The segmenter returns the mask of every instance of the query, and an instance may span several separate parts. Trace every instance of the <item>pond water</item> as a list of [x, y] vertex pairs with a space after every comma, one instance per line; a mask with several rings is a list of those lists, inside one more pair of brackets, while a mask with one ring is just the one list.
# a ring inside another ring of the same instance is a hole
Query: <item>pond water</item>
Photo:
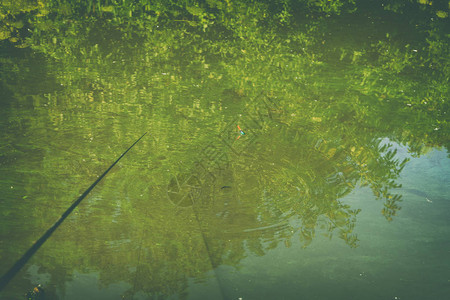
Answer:
[[0, 292], [0, 299], [25, 299], [24, 294], [41, 283], [48, 299], [444, 299], [450, 292], [450, 176], [448, 110], [449, 47], [445, 27], [449, 15], [437, 4], [418, 1], [354, 4], [350, 1], [286, 1], [282, 4], [210, 1], [186, 4], [147, 2], [75, 5], [69, 1], [24, 2], [20, 5], [4, 4], [1, 17], [0, 69], [0, 276], [4, 274], [94, 181], [141, 135], [148, 132], [110, 171]]

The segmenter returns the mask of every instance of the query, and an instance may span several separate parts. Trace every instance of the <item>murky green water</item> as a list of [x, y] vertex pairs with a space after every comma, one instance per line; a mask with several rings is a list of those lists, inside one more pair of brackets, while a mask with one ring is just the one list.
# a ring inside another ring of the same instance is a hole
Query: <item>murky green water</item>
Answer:
[[0, 299], [20, 299], [37, 284], [43, 284], [48, 299], [446, 299], [450, 291], [450, 176], [448, 111], [449, 47], [445, 26], [448, 16], [440, 3], [389, 1], [351, 5], [351, 1], [286, 1], [282, 3], [214, 1], [181, 3], [147, 1], [75, 4], [69, 1], [26, 2], [3, 3], [1, 19], [0, 70], [0, 275], [4, 274], [104, 170], [144, 132], [149, 132], [98, 185], [1, 292]]

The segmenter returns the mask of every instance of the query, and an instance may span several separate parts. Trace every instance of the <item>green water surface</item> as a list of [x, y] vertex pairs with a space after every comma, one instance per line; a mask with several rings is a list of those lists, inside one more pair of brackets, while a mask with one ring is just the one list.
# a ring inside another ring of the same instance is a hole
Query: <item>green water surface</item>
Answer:
[[114, 1], [1, 1], [0, 13], [0, 277], [10, 268], [104, 170], [143, 133], [149, 132], [110, 172], [81, 203], [0, 294], [0, 299], [25, 299], [24, 293], [41, 283], [48, 299], [448, 299], [450, 292], [450, 180], [448, 99], [450, 74], [449, 69], [448, 1], [324, 1], [302, 0], [268, 1]]

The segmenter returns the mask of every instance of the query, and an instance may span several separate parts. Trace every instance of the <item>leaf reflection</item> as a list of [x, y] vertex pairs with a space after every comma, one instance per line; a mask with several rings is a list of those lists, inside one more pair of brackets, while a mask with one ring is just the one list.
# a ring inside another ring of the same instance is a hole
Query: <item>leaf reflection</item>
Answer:
[[[36, 259], [43, 271], [51, 274], [53, 292], [64, 289], [76, 272], [98, 272], [102, 287], [122, 281], [127, 283], [126, 298], [140, 292], [152, 296], [184, 295], [189, 279], [207, 280], [209, 271], [221, 265], [237, 266], [250, 253], [262, 256], [275, 247], [290, 246], [298, 241], [306, 248], [320, 235], [341, 240], [351, 247], [359, 246], [355, 226], [359, 211], [346, 204], [344, 198], [358, 187], [366, 185], [383, 204], [382, 215], [391, 222], [401, 208], [402, 196], [394, 193], [399, 175], [408, 160], [400, 160], [394, 143], [407, 145], [412, 155], [420, 156], [433, 147], [448, 146], [448, 77], [448, 49], [442, 17], [435, 23], [423, 23], [439, 11], [439, 7], [417, 8], [415, 18], [401, 18], [404, 1], [391, 1], [390, 7], [377, 9], [348, 1], [258, 1], [190, 1], [189, 7], [178, 1], [6, 1], [0, 15], [0, 38], [6, 46], [2, 56], [2, 93], [0, 163], [6, 175], [3, 179], [5, 200], [1, 205], [1, 240], [9, 240], [14, 232], [14, 244], [1, 244], [1, 270], [61, 213], [80, 188], [89, 184], [117, 154], [117, 145], [128, 144], [134, 135], [130, 133], [147, 127], [152, 134], [135, 153], [134, 157], [113, 170], [109, 179], [71, 218]], [[364, 20], [354, 25], [348, 15], [359, 10], [372, 15], [379, 23]], [[28, 48], [12, 55], [11, 45]], [[384, 8], [398, 13], [394, 19], [384, 14]]]

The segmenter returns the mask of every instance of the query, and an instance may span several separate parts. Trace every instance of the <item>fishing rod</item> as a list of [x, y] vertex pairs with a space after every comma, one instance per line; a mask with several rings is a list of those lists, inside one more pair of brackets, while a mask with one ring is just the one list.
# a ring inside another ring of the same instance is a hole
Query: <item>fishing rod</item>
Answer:
[[82, 195], [69, 207], [53, 225], [30, 247], [25, 253], [0, 279], [0, 290], [1, 292], [10, 281], [23, 267], [29, 260], [39, 249], [52, 234], [70, 214], [81, 202], [89, 193], [106, 175], [121, 159], [130, 150], [148, 133], [146, 132], [129, 147], [125, 152], [121, 154], [113, 164], [101, 175], [97, 179], [89, 188], [84, 191]]

